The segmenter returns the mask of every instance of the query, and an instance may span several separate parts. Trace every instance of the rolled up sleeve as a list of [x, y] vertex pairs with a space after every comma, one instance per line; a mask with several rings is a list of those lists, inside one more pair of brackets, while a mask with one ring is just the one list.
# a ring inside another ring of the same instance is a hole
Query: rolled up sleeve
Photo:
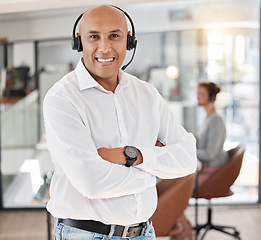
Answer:
[[165, 146], [161, 147], [152, 146], [154, 147], [144, 147], [140, 146], [139, 149], [141, 151], [143, 158], [143, 163], [136, 167], [151, 174], [163, 179], [172, 178], [176, 178], [188, 175], [196, 171], [197, 166], [196, 145], [196, 140], [192, 133], [188, 133], [176, 120], [172, 111], [169, 110], [165, 101], [161, 98], [160, 111], [160, 128], [158, 138], [158, 140]]

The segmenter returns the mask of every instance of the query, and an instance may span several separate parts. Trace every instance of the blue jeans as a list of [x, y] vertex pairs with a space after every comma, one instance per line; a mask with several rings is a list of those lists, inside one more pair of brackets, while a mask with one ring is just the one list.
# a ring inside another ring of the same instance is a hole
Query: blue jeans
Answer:
[[[111, 231], [109, 235], [105, 235], [97, 233], [86, 231], [76, 228], [65, 225], [63, 223], [59, 223], [57, 224], [55, 220], [54, 233], [55, 240], [110, 240], [121, 240], [122, 238], [118, 236], [113, 236], [114, 228], [113, 226], [111, 229]], [[156, 238], [154, 229], [152, 225], [152, 224], [147, 223], [147, 228], [143, 235], [133, 238], [130, 239], [132, 240], [155, 240]]]

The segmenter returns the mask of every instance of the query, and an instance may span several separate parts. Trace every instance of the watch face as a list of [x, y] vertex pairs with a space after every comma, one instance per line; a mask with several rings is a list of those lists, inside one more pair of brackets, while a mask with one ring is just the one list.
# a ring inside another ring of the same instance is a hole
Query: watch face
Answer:
[[134, 147], [130, 146], [128, 146], [127, 148], [126, 146], [125, 152], [128, 157], [133, 158], [137, 158], [138, 156], [138, 149]]

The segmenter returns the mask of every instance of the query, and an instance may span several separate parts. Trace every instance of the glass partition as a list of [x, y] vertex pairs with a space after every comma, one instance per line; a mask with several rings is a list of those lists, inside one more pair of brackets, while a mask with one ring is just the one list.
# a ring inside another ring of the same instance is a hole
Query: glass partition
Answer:
[[222, 87], [222, 92], [218, 99], [219, 109], [223, 114], [226, 120], [227, 132], [227, 138], [226, 145], [228, 149], [232, 142], [241, 143], [246, 147], [246, 151], [240, 176], [239, 177], [233, 187], [234, 191], [241, 195], [238, 201], [255, 202], [258, 200], [258, 186], [259, 146], [258, 133], [259, 135], [259, 55], [259, 30], [250, 26], [243, 28], [238, 27], [231, 29], [216, 29], [206, 31], [207, 41], [208, 46], [207, 51], [208, 62], [207, 65], [207, 74], [209, 80], [219, 83]]
[[4, 43], [0, 43], [0, 69], [1, 71], [4, 67]]
[[48, 179], [45, 178], [52, 172], [52, 166], [41, 153], [38, 148], [40, 137], [39, 132], [39, 126], [40, 122], [39, 113], [39, 92], [35, 87], [35, 48], [34, 42], [8, 43], [7, 50], [7, 67], [2, 66], [1, 77], [1, 153], [2, 207], [7, 208], [17, 208], [42, 207], [45, 205], [43, 193], [43, 186]]

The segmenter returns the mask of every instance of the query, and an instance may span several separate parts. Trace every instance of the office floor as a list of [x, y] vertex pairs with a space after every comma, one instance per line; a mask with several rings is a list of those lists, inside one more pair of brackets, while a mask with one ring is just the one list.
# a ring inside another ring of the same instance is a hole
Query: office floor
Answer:
[[[47, 240], [47, 216], [45, 211], [4, 211], [0, 213], [0, 240]], [[216, 206], [214, 212], [214, 222], [218, 224], [232, 225], [237, 227], [240, 231], [242, 240], [260, 240], [261, 231], [260, 227], [261, 217], [261, 206], [234, 206], [228, 207], [220, 206]], [[205, 240], [231, 240], [235, 238], [214, 231], [210, 231], [205, 238]], [[206, 219], [206, 207], [202, 205], [199, 209], [199, 223], [203, 223]], [[186, 211], [187, 216], [190, 220], [193, 225], [194, 223], [194, 211], [193, 207], [189, 207]], [[165, 240], [169, 238], [161, 238]]]
[[[214, 206], [213, 209], [212, 219], [214, 224], [221, 225], [232, 226], [237, 228], [240, 232], [241, 240], [260, 240], [261, 231], [260, 227], [261, 215], [261, 205], [257, 206]], [[236, 239], [232, 237], [223, 233], [218, 232], [214, 230], [210, 230], [207, 234], [204, 240], [229, 240]], [[207, 220], [207, 206], [200, 206], [198, 213], [198, 224], [205, 224]], [[193, 225], [195, 224], [195, 214], [194, 207], [189, 207], [186, 211], [186, 215]]]

